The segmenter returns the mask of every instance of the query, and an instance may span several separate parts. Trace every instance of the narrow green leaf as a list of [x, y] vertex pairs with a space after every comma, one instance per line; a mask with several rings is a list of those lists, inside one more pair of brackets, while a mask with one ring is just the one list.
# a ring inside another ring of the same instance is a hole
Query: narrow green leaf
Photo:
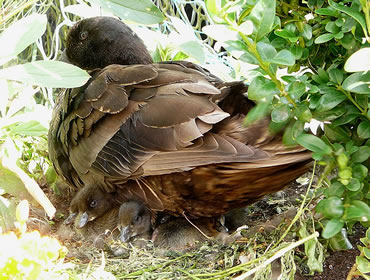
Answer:
[[263, 38], [269, 33], [271, 32], [274, 25], [275, 18], [275, 14], [276, 0], [257, 0], [257, 2], [253, 8], [251, 12], [246, 18], [252, 22], [254, 27], [251, 37], [256, 42], [260, 41]]
[[366, 23], [364, 15], [358, 11], [350, 7], [348, 7], [344, 5], [341, 3], [340, 4], [333, 1], [334, 0], [329, 0], [328, 2], [330, 6], [337, 10], [347, 14], [348, 15], [355, 19], [361, 26], [363, 30], [364, 34], [367, 34], [366, 25]]
[[329, 220], [327, 224], [326, 224], [322, 233], [322, 236], [327, 239], [332, 237], [338, 233], [339, 233], [342, 228], [344, 225], [344, 221], [337, 219], [333, 219]]
[[147, 24], [148, 25], [162, 22], [164, 20], [164, 16], [156, 6], [149, 0], [127, 0], [123, 1], [119, 0], [87, 0], [91, 3], [97, 4], [102, 8], [111, 12], [120, 18], [143, 24]]
[[370, 121], [364, 121], [360, 123], [360, 124], [357, 128], [357, 133], [359, 137], [363, 139], [367, 139], [370, 138]]
[[248, 91], [248, 98], [255, 101], [260, 102], [266, 102], [270, 101], [273, 97], [274, 95], [279, 93], [279, 91], [276, 86], [272, 81], [265, 78], [261, 76], [254, 78], [250, 85]]
[[343, 142], [345, 143], [351, 139], [351, 132], [342, 127], [335, 127], [331, 125], [325, 125], [325, 135], [331, 140], [335, 142]]
[[32, 14], [29, 16], [27, 16], [14, 23], [5, 30], [0, 36], [0, 44], [1, 48], [0, 57], [0, 65], [4, 64], [7, 61], [21, 52], [27, 47], [34, 42], [45, 32], [46, 28], [47, 20], [46, 15], [36, 14]]
[[308, 134], [301, 134], [301, 135], [297, 137], [297, 142], [302, 146], [313, 152], [319, 152], [324, 154], [328, 154], [332, 153], [332, 148], [329, 146], [322, 140], [316, 136]]
[[318, 103], [317, 110], [320, 112], [327, 111], [335, 107], [342, 102], [348, 98], [341, 92], [337, 90], [333, 89], [332, 89], [326, 93], [324, 95], [323, 94], [319, 100], [319, 105]]
[[319, 44], [327, 42], [333, 39], [334, 38], [334, 34], [330, 33], [325, 33], [327, 34], [323, 34], [316, 38], [314, 42], [316, 43], [314, 44]]
[[347, 60], [344, 66], [344, 70], [348, 72], [354, 72], [369, 71], [370, 69], [370, 47], [366, 47], [359, 50], [352, 54]]
[[15, 135], [32, 136], [39, 136], [46, 135], [48, 130], [48, 129], [43, 126], [39, 121], [33, 120], [31, 120], [27, 122], [17, 123], [9, 127], [10, 128], [10, 132]]
[[58, 61], [36, 61], [28, 63], [14, 66], [0, 70], [0, 78], [19, 81], [21, 82], [44, 87], [65, 88], [70, 88], [82, 86], [90, 77], [87, 72], [73, 65]]
[[339, 13], [335, 10], [333, 8], [329, 7], [330, 8], [320, 8], [315, 10], [315, 14], [316, 13], [320, 15], [325, 15], [330, 16], [337, 17]]

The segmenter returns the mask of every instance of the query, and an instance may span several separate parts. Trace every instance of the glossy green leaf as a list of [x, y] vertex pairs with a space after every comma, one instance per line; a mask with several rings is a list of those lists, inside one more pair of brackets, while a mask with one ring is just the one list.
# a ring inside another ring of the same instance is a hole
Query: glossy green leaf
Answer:
[[276, 35], [283, 38], [288, 39], [290, 42], [295, 43], [298, 39], [299, 38], [295, 33], [285, 29], [281, 30], [276, 30], [274, 31], [275, 35]]
[[191, 41], [187, 41], [179, 45], [180, 48], [183, 52], [191, 57], [195, 58], [199, 63], [203, 64], [205, 60], [205, 56], [202, 45], [197, 41], [193, 40]]
[[358, 72], [351, 75], [344, 80], [343, 85], [342, 85], [345, 90], [353, 92], [360, 94], [370, 94], [370, 71], [366, 72]]
[[344, 142], [350, 141], [351, 137], [351, 132], [342, 127], [335, 127], [331, 125], [326, 125], [325, 128], [325, 134], [331, 141], [338, 142]]
[[339, 32], [340, 30], [341, 32], [341, 28], [336, 25], [335, 22], [331, 21], [330, 21], [325, 25], [325, 29], [327, 32], [334, 33], [334, 34]]
[[329, 7], [330, 8], [320, 8], [315, 10], [315, 14], [316, 13], [320, 15], [325, 15], [330, 16], [337, 17], [339, 13], [335, 10], [333, 8]]
[[270, 44], [269, 44], [262, 42], [258, 42], [256, 46], [258, 52], [262, 59], [262, 60], [266, 61], [273, 58], [277, 55], [277, 52], [275, 48]]
[[347, 14], [348, 15], [355, 19], [361, 26], [363, 30], [364, 34], [367, 34], [365, 17], [364, 16], [363, 14], [351, 7], [348, 7], [344, 5], [341, 3], [340, 4], [335, 2], [332, 0], [328, 0], [330, 6], [337, 10]]
[[361, 256], [356, 256], [356, 261], [358, 270], [363, 273], [366, 274], [370, 273], [370, 261], [365, 258]]
[[365, 139], [366, 139], [370, 138], [370, 121], [362, 121], [357, 128], [357, 133], [360, 138]]
[[5, 79], [14, 80], [33, 85], [58, 88], [70, 88], [82, 86], [90, 77], [87, 72], [73, 65], [58, 61], [35, 61], [33, 62], [27, 63], [6, 68], [0, 70], [0, 77]]
[[333, 89], [321, 96], [321, 97], [319, 100], [319, 105], [318, 103], [317, 110], [320, 112], [327, 111], [335, 107], [348, 98], [341, 92], [337, 90]]
[[328, 221], [328, 222], [325, 226], [323, 231], [322, 232], [322, 236], [327, 239], [332, 237], [338, 233], [339, 233], [342, 228], [344, 225], [344, 221], [343, 221], [339, 219], [332, 219]]
[[300, 59], [302, 57], [304, 50], [302, 47], [293, 45], [292, 47], [291, 45], [290, 51], [293, 55], [296, 60]]
[[285, 121], [289, 118], [290, 114], [290, 109], [288, 105], [285, 104], [274, 108], [271, 114], [271, 118], [273, 122], [278, 123], [284, 122]]
[[265, 60], [268, 62], [277, 64], [282, 65], [291, 66], [295, 64], [295, 59], [292, 53], [288, 50], [282, 50], [277, 53], [277, 55], [273, 58]]
[[312, 29], [311, 25], [307, 24], [304, 24], [303, 35], [303, 36], [306, 40], [310, 40], [312, 37]]
[[325, 33], [327, 34], [323, 34], [316, 38], [314, 42], [316, 43], [314, 44], [321, 44], [329, 41], [333, 39], [334, 38], [334, 34], [330, 33]]
[[340, 85], [342, 83], [343, 79], [343, 72], [339, 69], [335, 68], [331, 68], [333, 69], [328, 70], [328, 74], [331, 81], [335, 83]]
[[276, 86], [272, 81], [265, 78], [261, 76], [254, 78], [250, 85], [248, 91], [248, 98], [255, 101], [259, 102], [263, 102], [270, 101], [273, 97], [274, 95], [279, 93], [279, 91]]
[[341, 183], [338, 181], [331, 183], [330, 187], [326, 188], [324, 191], [324, 195], [327, 197], [331, 197], [335, 196], [337, 197], [341, 197], [345, 190], [345, 186]]
[[302, 104], [298, 105], [297, 105], [295, 109], [295, 116], [298, 117], [299, 120], [303, 122], [310, 122], [312, 118], [312, 114], [310, 110], [306, 105]]
[[369, 158], [370, 154], [370, 147], [366, 146], [361, 146], [352, 156], [352, 161], [356, 163], [360, 163], [365, 161]]
[[347, 189], [354, 192], [360, 190], [361, 186], [361, 185], [360, 181], [356, 178], [351, 178], [349, 181], [349, 182], [346, 186]]
[[344, 66], [344, 70], [348, 72], [354, 72], [369, 71], [370, 69], [370, 47], [366, 47], [357, 51], [350, 56], [347, 60]]
[[348, 240], [347, 232], [344, 227], [343, 229], [342, 227], [341, 231], [334, 236], [329, 239], [329, 244], [331, 249], [334, 250], [348, 250], [353, 249], [353, 247], [349, 239]]
[[275, 18], [275, 14], [276, 0], [257, 0], [257, 1], [250, 14], [245, 18], [253, 23], [253, 32], [250, 36], [255, 42], [259, 41], [272, 31], [274, 24]]
[[119, 0], [87, 0], [90, 2], [98, 5], [104, 9], [109, 11], [119, 17], [123, 19], [129, 20], [134, 22], [148, 25], [162, 22], [164, 19], [164, 17], [160, 10], [149, 0], [127, 0], [123, 1]]
[[322, 140], [316, 136], [308, 134], [302, 134], [298, 137], [297, 138], [297, 142], [302, 146], [313, 152], [319, 152], [325, 154], [329, 154], [332, 152], [332, 148], [329, 146]]
[[302, 82], [296, 81], [290, 84], [289, 84], [288, 88], [288, 92], [291, 98], [295, 99], [293, 100], [298, 100], [306, 91], [306, 87], [304, 83]]
[[0, 65], [4, 64], [5, 62], [14, 57], [24, 50], [28, 46], [33, 43], [44, 33], [46, 29], [47, 21], [46, 15], [36, 14], [32, 14], [25, 17], [14, 23], [1, 33], [0, 38], [0, 44], [1, 48], [0, 57]]
[[344, 211], [344, 208], [342, 200], [338, 197], [336, 196], [332, 196], [328, 198], [323, 200], [325, 204], [323, 205], [321, 213], [326, 217], [330, 219], [335, 218], [339, 218], [343, 215]]
[[368, 204], [362, 201], [358, 200], [354, 200], [349, 203], [351, 204], [346, 210], [346, 219], [365, 222], [370, 221], [370, 208]]
[[362, 164], [355, 164], [352, 169], [352, 176], [357, 179], [362, 180], [369, 174], [369, 171], [367, 167]]

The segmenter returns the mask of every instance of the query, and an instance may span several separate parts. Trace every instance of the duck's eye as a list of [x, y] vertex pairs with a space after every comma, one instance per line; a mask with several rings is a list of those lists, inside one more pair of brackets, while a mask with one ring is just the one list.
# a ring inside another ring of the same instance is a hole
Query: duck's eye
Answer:
[[141, 220], [141, 216], [135, 216], [134, 221], [134, 223], [139, 223]]
[[88, 35], [88, 32], [87, 31], [83, 31], [79, 34], [80, 40], [84, 40], [87, 39]]
[[93, 208], [97, 206], [97, 201], [96, 200], [92, 200], [90, 203], [90, 207]]

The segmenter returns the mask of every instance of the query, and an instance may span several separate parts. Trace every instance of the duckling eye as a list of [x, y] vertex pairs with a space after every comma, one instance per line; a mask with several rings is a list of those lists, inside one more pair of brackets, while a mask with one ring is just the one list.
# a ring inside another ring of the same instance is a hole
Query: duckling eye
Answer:
[[141, 220], [141, 216], [135, 216], [134, 221], [134, 223], [139, 223]]
[[82, 31], [79, 35], [80, 40], [84, 40], [87, 39], [88, 36], [88, 32], [86, 31]]
[[96, 200], [92, 200], [90, 203], [90, 207], [93, 208], [97, 206], [97, 201]]

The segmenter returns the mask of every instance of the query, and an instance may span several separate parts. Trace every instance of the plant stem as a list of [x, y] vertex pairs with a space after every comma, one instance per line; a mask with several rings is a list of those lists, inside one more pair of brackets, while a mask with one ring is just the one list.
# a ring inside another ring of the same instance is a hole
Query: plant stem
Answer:
[[344, 94], [345, 94], [348, 99], [358, 108], [362, 115], [367, 116], [367, 110], [362, 108], [354, 99], [351, 94], [351, 93], [345, 90], [340, 86], [338, 86], [337, 89], [343, 93]]

